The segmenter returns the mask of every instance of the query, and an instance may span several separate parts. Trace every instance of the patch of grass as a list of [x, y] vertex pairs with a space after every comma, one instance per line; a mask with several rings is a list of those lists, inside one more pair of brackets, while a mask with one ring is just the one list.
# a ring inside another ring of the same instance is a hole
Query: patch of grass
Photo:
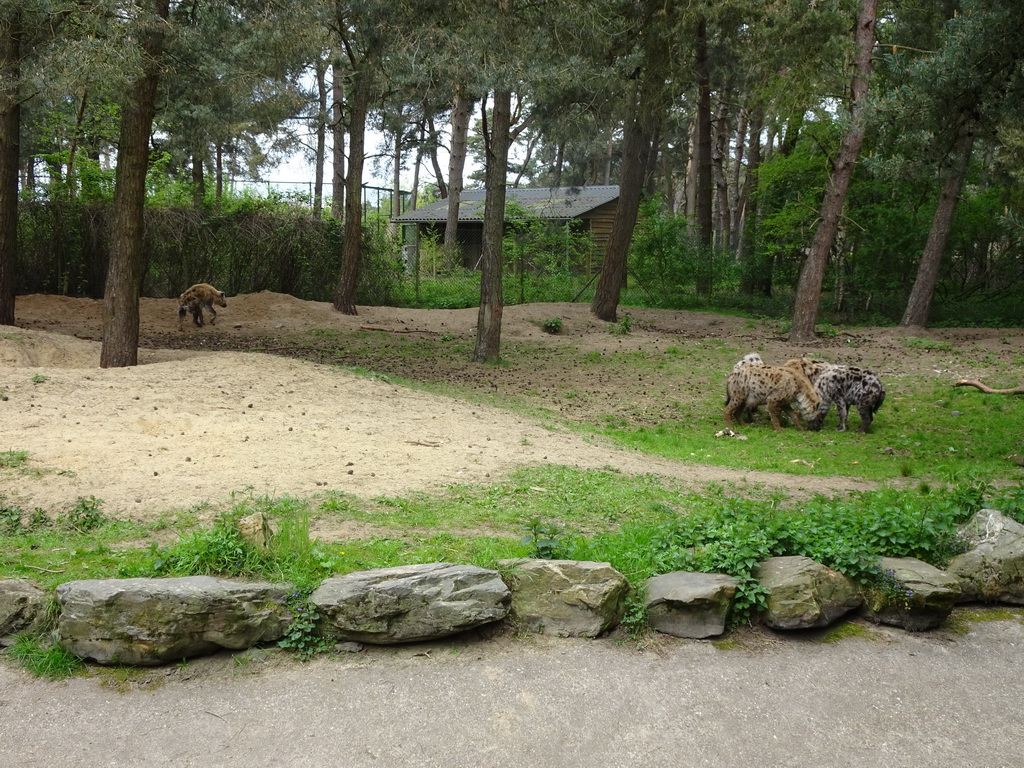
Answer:
[[731, 638], [725, 638], [721, 639], [711, 641], [711, 643], [715, 648], [722, 651], [743, 650], [744, 648], [743, 644], [736, 640]]
[[875, 639], [874, 633], [868, 628], [861, 624], [847, 621], [838, 624], [828, 630], [827, 632], [817, 639], [817, 643], [830, 644], [838, 643], [851, 638], [856, 638]]
[[1024, 624], [1024, 609], [1018, 608], [1010, 608], [1003, 606], [992, 606], [977, 608], [956, 608], [947, 618], [943, 625], [948, 632], [958, 635], [965, 635], [970, 633], [970, 624], [994, 621], [1014, 621]]
[[0, 451], [0, 469], [17, 469], [23, 467], [27, 461], [29, 455], [29, 451], [17, 450], [7, 450], [5, 451]]
[[79, 673], [84, 669], [83, 660], [58, 644], [51, 644], [38, 637], [23, 633], [16, 636], [9, 650], [10, 655], [34, 675], [53, 680], [62, 680]]
[[954, 348], [951, 342], [940, 341], [929, 339], [925, 339], [914, 337], [908, 337], [903, 340], [905, 345], [911, 348], [932, 351], [953, 351]]

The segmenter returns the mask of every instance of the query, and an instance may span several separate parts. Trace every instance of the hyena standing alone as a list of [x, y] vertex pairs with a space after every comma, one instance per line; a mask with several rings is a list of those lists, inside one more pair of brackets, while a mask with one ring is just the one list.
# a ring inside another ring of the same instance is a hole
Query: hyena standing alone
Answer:
[[810, 361], [794, 359], [781, 366], [769, 366], [743, 361], [737, 364], [727, 379], [727, 400], [724, 415], [727, 427], [732, 428], [734, 417], [741, 425], [744, 409], [752, 412], [761, 404], [767, 405], [772, 424], [777, 431], [782, 429], [779, 419], [779, 412], [783, 411], [793, 420], [798, 429], [803, 429], [799, 414], [790, 408], [790, 403], [795, 401], [809, 426], [817, 429], [816, 417], [820, 411], [821, 399], [808, 377], [813, 365]]
[[215, 324], [217, 314], [213, 306], [215, 304], [221, 307], [226, 307], [225, 294], [209, 284], [203, 283], [194, 285], [182, 294], [179, 298], [178, 314], [179, 318], [179, 330], [183, 330], [183, 322], [187, 313], [191, 312], [194, 323], [197, 327], [203, 327], [204, 323], [203, 307], [211, 313], [210, 325]]

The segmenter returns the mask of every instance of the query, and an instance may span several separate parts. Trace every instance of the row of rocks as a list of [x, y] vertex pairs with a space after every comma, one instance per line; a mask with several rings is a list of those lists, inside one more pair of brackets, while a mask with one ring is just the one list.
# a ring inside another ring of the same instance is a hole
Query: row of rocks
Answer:
[[[57, 588], [56, 640], [73, 653], [101, 664], [156, 665], [226, 649], [237, 650], [282, 639], [299, 611], [315, 611], [317, 632], [336, 641], [387, 645], [437, 639], [509, 618], [526, 630], [565, 636], [595, 637], [619, 624], [630, 587], [625, 577], [606, 563], [528, 559], [503, 561], [498, 572], [473, 566], [437, 563], [362, 571], [328, 579], [303, 602], [290, 585], [239, 582], [209, 577], [69, 581]], [[826, 626], [858, 608], [871, 620], [919, 631], [939, 625], [959, 601], [997, 601], [1024, 604], [1024, 527], [994, 510], [983, 510], [960, 529], [972, 549], [954, 559], [944, 572], [914, 558], [881, 558], [886, 587], [863, 590], [845, 576], [806, 557], [777, 557], [761, 563], [755, 574], [766, 595], [767, 607], [761, 619], [770, 627], [789, 630]], [[681, 637], [706, 638], [724, 633], [739, 583], [729, 575], [676, 572], [653, 577], [644, 584], [648, 617], [654, 630]], [[52, 599], [48, 593], [26, 581], [0, 581], [0, 643], [9, 644], [16, 633], [43, 631]]]

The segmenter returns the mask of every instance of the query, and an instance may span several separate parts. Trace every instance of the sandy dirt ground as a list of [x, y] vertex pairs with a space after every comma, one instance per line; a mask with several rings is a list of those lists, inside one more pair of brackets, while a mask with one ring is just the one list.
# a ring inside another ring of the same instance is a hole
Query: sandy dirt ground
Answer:
[[[367, 329], [383, 331], [373, 338], [405, 334], [474, 339], [477, 310], [420, 310], [360, 306], [359, 316], [343, 316], [327, 304], [267, 292], [230, 297], [215, 326], [179, 329], [175, 300], [142, 298], [140, 306], [140, 365], [116, 369], [99, 369], [103, 303], [94, 300], [36, 295], [17, 297], [15, 327], [0, 327], [0, 449], [29, 451], [28, 472], [7, 473], [3, 492], [24, 508], [63, 509], [90, 495], [103, 500], [106, 514], [150, 519], [168, 510], [230, 503], [233, 493], [306, 496], [329, 490], [373, 497], [498, 478], [517, 466], [551, 463], [588, 468], [612, 467], [628, 473], [657, 473], [702, 483], [714, 480], [777, 486], [791, 492], [830, 492], [871, 487], [859, 480], [734, 471], [658, 459], [608, 446], [600, 440], [491, 407], [426, 393], [333, 366], [267, 354], [223, 350], [255, 348], [273, 352], [313, 329], [344, 335]], [[717, 337], [790, 356], [793, 352], [740, 318], [685, 312], [634, 309], [634, 331], [628, 335], [614, 335], [581, 304], [538, 304], [505, 307], [502, 344], [525, 342], [570, 346], [578, 350], [647, 349], [656, 352], [684, 339]], [[849, 362], [874, 365], [887, 376], [909, 354], [896, 329], [875, 329]], [[662, 402], [677, 394], [634, 381], [625, 389], [607, 391], [603, 407]], [[466, 366], [477, 379], [494, 375], [490, 386], [512, 389], [538, 385], [543, 373]], [[1005, 353], [1006, 330], [959, 331], [958, 343], [988, 344]], [[540, 327], [545, 318], [562, 317], [563, 333], [553, 337]], [[970, 371], [935, 370], [934, 375], [949, 379]]]

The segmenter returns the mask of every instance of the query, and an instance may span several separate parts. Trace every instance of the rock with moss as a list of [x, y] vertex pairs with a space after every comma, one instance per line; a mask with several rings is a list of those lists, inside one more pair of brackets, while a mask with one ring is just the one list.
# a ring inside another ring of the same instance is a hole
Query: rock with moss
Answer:
[[292, 617], [284, 603], [293, 589], [287, 585], [260, 583], [240, 583], [204, 576], [177, 578], [88, 580], [68, 582], [57, 587], [57, 597], [61, 610], [58, 626], [58, 642], [72, 653], [105, 665], [124, 664], [150, 666], [208, 654], [224, 649], [244, 649], [262, 642], [273, 642], [282, 637]]
[[865, 594], [864, 614], [870, 621], [901, 627], [910, 631], [920, 631], [933, 628], [941, 624], [950, 614], [960, 595], [960, 588], [957, 579], [943, 571], [915, 558], [880, 558], [878, 565], [880, 572], [880, 583]]
[[960, 535], [970, 549], [952, 559], [945, 570], [957, 579], [961, 588], [960, 602], [979, 601], [1024, 604], [1024, 526], [996, 510], [983, 508], [959, 528]]
[[512, 592], [511, 617], [521, 626], [534, 632], [565, 637], [595, 637], [617, 625], [623, 616], [625, 598], [629, 587], [627, 579], [608, 563], [563, 560], [517, 559], [501, 561], [498, 565], [504, 570], [504, 580]]
[[657, 631], [674, 636], [688, 638], [704, 638], [722, 634], [740, 582], [729, 575], [679, 571], [652, 577], [646, 583], [646, 606], [651, 627]]
[[0, 580], [0, 646], [8, 646], [13, 644], [16, 635], [22, 633], [37, 634], [43, 631], [47, 621], [47, 611], [51, 597], [49, 593], [28, 581], [20, 580]]
[[498, 572], [468, 565], [434, 563], [361, 571], [327, 579], [309, 598], [321, 617], [321, 629], [324, 635], [336, 640], [385, 645], [437, 639], [504, 619], [510, 610], [511, 593]]
[[759, 565], [754, 575], [767, 591], [767, 608], [762, 617], [765, 624], [776, 629], [791, 630], [826, 626], [851, 611], [861, 606], [863, 598], [854, 582], [842, 574], [807, 557], [792, 556], [770, 558]]

